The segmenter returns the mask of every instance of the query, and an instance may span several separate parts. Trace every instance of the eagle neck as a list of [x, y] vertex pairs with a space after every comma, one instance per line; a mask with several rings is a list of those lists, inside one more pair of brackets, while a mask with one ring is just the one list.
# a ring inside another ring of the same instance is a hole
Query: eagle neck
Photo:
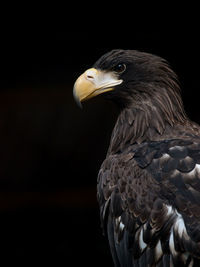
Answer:
[[165, 114], [162, 112], [158, 112], [155, 106], [151, 106], [146, 104], [145, 109], [143, 105], [139, 105], [133, 108], [126, 108], [122, 109], [116, 123], [112, 133], [110, 146], [108, 150], [108, 154], [112, 154], [119, 153], [123, 151], [131, 145], [135, 144], [139, 144], [146, 141], [154, 141], [161, 140], [166, 137], [166, 134], [173, 136], [174, 126], [178, 125], [180, 129], [185, 124], [189, 123], [185, 115], [180, 116], [179, 120], [172, 116], [170, 118], [169, 114]]

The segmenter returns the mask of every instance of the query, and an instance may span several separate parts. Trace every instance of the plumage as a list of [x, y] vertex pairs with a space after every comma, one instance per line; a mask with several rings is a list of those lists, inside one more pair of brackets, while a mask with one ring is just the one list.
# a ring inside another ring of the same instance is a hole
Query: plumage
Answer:
[[[152, 266], [200, 266], [200, 126], [190, 120], [185, 113], [180, 93], [180, 88], [177, 77], [165, 60], [157, 56], [133, 50], [114, 50], [102, 56], [93, 66], [95, 71], [92, 80], [93, 86], [96, 86], [96, 73], [112, 73], [112, 88], [111, 84], [103, 85], [106, 90], [104, 96], [116, 103], [119, 108], [119, 116], [112, 133], [111, 140], [107, 155], [100, 169], [97, 181], [97, 196], [100, 208], [100, 216], [103, 230], [108, 239], [115, 267]], [[76, 99], [81, 89], [75, 86]], [[88, 79], [87, 75], [84, 79]]]

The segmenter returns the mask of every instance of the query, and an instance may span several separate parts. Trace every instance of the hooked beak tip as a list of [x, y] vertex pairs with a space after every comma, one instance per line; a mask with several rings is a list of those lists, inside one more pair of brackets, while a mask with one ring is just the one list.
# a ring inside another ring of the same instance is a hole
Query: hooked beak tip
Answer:
[[76, 94], [75, 89], [73, 90], [73, 94], [76, 104], [82, 109], [83, 108], [81, 102], [79, 98]]

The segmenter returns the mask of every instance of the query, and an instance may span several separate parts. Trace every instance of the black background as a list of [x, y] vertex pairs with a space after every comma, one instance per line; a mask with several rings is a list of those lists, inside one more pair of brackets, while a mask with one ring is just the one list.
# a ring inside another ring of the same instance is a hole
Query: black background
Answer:
[[[52, 263], [56, 266], [79, 266], [80, 263], [87, 266], [111, 266], [111, 259], [107, 243], [101, 232], [98, 207], [96, 199], [96, 179], [100, 165], [105, 157], [109, 143], [111, 132], [117, 116], [117, 111], [114, 105], [99, 97], [84, 104], [82, 110], [77, 107], [72, 95], [73, 83], [80, 74], [89, 67], [103, 54], [114, 48], [135, 49], [157, 54], [167, 59], [178, 75], [182, 86], [182, 93], [186, 111], [192, 120], [200, 123], [199, 112], [199, 62], [200, 56], [199, 47], [198, 22], [182, 23], [178, 17], [170, 24], [170, 14], [165, 18], [154, 17], [154, 23], [151, 23], [153, 18], [141, 16], [137, 19], [127, 21], [126, 14], [109, 16], [110, 11], [106, 10], [100, 16], [95, 16], [94, 11], [79, 16], [76, 12], [76, 8], [55, 10], [48, 11], [44, 8], [42, 12], [38, 12], [39, 8], [26, 7], [25, 11], [16, 12], [14, 6], [12, 12], [6, 8], [6, 14], [1, 23], [1, 55], [0, 127], [0, 243], [2, 248], [0, 252], [0, 259], [4, 259], [8, 262], [13, 261], [27, 266]], [[163, 20], [168, 23], [162, 25]], [[139, 11], [135, 10], [133, 16]]]

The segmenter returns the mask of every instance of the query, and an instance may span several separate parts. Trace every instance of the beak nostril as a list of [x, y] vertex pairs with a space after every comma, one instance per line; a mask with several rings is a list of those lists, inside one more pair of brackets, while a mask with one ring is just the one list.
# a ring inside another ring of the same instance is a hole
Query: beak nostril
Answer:
[[94, 82], [95, 78], [96, 80], [97, 70], [93, 68], [90, 69], [89, 69], [84, 73], [86, 74], [84, 74], [86, 79], [92, 82]]
[[90, 75], [87, 75], [87, 78], [90, 79], [94, 79], [94, 77]]

